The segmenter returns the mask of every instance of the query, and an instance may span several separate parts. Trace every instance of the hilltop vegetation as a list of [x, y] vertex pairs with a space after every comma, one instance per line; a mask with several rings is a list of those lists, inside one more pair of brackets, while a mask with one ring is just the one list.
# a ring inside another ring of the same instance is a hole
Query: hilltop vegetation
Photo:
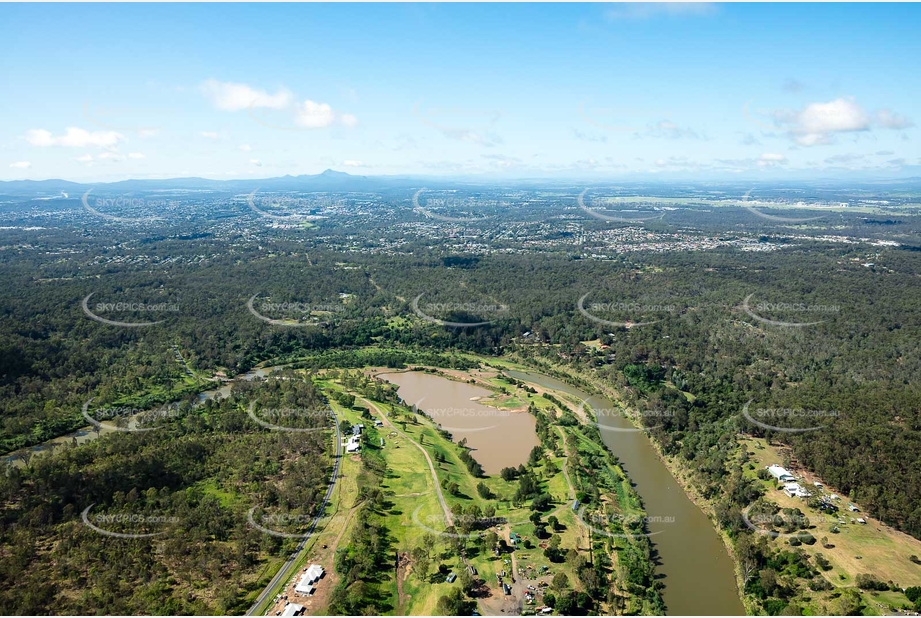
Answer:
[[[248, 606], [249, 597], [264, 584], [267, 572], [295, 542], [263, 532], [248, 524], [248, 514], [286, 533], [302, 532], [320, 504], [329, 478], [331, 445], [328, 414], [285, 416], [291, 426], [318, 429], [310, 432], [273, 432], [257, 425], [245, 411], [254, 401], [260, 409], [324, 410], [326, 400], [310, 381], [291, 374], [257, 385], [241, 385], [231, 398], [193, 408], [186, 406], [180, 415], [154, 425], [155, 431], [110, 434], [88, 444], [36, 459], [26, 468], [16, 468], [0, 478], [0, 612], [7, 614], [189, 614], [242, 613]], [[116, 535], [149, 535], [128, 539]]]

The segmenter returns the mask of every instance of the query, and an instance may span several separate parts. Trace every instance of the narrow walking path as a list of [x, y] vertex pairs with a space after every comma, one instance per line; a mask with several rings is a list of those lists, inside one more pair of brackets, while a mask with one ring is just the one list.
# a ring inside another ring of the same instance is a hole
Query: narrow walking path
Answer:
[[422, 446], [393, 424], [386, 415], [376, 404], [364, 397], [358, 396], [356, 398], [367, 404], [371, 408], [380, 416], [384, 425], [392, 429], [420, 450], [424, 456], [428, 464], [432, 477], [437, 496], [445, 515], [446, 524], [448, 527], [453, 526], [453, 516], [445, 501], [437, 473], [432, 460], [427, 451]]
[[566, 439], [565, 432], [562, 427], [556, 425], [556, 427], [560, 434], [564, 453], [566, 460], [563, 466], [562, 471], [568, 487], [569, 489], [569, 496], [570, 500], [575, 500], [576, 495], [567, 467], [571, 457], [566, 444]]

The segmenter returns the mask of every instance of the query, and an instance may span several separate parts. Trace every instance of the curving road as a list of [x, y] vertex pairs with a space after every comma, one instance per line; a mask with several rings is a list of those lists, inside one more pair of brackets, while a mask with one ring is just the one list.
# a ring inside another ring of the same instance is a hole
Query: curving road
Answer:
[[287, 559], [247, 612], [248, 616], [253, 615], [271, 594], [280, 582], [286, 580], [291, 574], [290, 572], [316, 528], [320, 519], [324, 513], [332, 496], [339, 473], [342, 450], [338, 418], [330, 407], [330, 411], [333, 416], [336, 437], [335, 441], [336, 447], [334, 466], [327, 491], [314, 519], [305, 535], [299, 542], [295, 550]]

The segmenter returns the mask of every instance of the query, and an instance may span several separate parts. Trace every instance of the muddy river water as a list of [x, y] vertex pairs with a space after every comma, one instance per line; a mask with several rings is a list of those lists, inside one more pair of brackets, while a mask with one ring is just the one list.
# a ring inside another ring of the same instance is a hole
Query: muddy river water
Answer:
[[[670, 615], [736, 615], [745, 613], [738, 594], [732, 561], [708, 518], [689, 498], [659, 458], [646, 435], [619, 414], [598, 414], [601, 439], [619, 459], [643, 500], [649, 518], [648, 529], [660, 560], [657, 573], [665, 583], [664, 598]], [[492, 392], [484, 388], [421, 372], [387, 373], [381, 376], [399, 387], [399, 395], [409, 404], [415, 404], [453, 434], [455, 441], [465, 438], [487, 474], [498, 474], [501, 468], [526, 462], [532, 448], [538, 444], [534, 418], [526, 412], [512, 413], [478, 403], [478, 399], [490, 396]], [[508, 374], [514, 378], [566, 393], [586, 401], [593, 410], [615, 410], [615, 406], [605, 398], [589, 395], [562, 381], [538, 373], [509, 370]], [[3, 458], [11, 465], [23, 465], [19, 453], [29, 450], [31, 455], [51, 452], [66, 445], [92, 440], [109, 431], [104, 424], [101, 432], [90, 426], [31, 448], [8, 454]], [[229, 396], [230, 384], [202, 393], [198, 401]], [[239, 377], [245, 380], [264, 377], [277, 367], [268, 367], [249, 372]]]
[[455, 441], [466, 438], [468, 447], [473, 448], [472, 454], [488, 475], [497, 475], [503, 467], [515, 467], [526, 462], [534, 446], [538, 445], [534, 417], [526, 412], [510, 412], [481, 404], [476, 400], [494, 395], [491, 391], [479, 386], [451, 380], [440, 376], [415, 371], [400, 373], [389, 373], [378, 376], [400, 387], [397, 394], [409, 405], [415, 405], [452, 434]]
[[[740, 600], [734, 574], [734, 565], [722, 541], [708, 518], [689, 498], [658, 456], [646, 434], [637, 430], [629, 420], [617, 413], [597, 414], [600, 433], [606, 446], [617, 456], [642, 499], [649, 518], [648, 529], [661, 561], [656, 570], [665, 585], [663, 596], [669, 615], [745, 615], [744, 608]], [[509, 370], [507, 374], [515, 378], [567, 393], [586, 401], [593, 410], [610, 411], [618, 409], [604, 397], [590, 395], [562, 381], [541, 374]]]

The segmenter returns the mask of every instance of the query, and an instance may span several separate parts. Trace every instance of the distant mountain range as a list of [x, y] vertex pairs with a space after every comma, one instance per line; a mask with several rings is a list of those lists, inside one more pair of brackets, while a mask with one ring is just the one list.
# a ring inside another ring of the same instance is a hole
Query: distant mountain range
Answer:
[[328, 169], [320, 174], [276, 177], [263, 179], [240, 179], [218, 180], [195, 177], [168, 179], [134, 179], [112, 182], [80, 183], [61, 179], [0, 181], [0, 194], [15, 195], [49, 196], [62, 193], [72, 194], [94, 189], [98, 192], [127, 193], [145, 191], [198, 190], [241, 193], [249, 193], [253, 191], [303, 191], [356, 192], [414, 188], [447, 189], [463, 187], [536, 187], [563, 186], [568, 187], [607, 186], [611, 185], [645, 187], [679, 183], [686, 185], [770, 186], [775, 187], [829, 186], [846, 187], [892, 185], [901, 187], [912, 186], [921, 187], [921, 166], [911, 166], [917, 175], [910, 177], [877, 177], [831, 176], [823, 178], [805, 177], [799, 179], [794, 177], [746, 179], [735, 177], [720, 179], [709, 179], [686, 175], [659, 174], [639, 175], [635, 178], [595, 178], [588, 180], [549, 178], [513, 179], [477, 176], [456, 178], [445, 178], [398, 176], [375, 176], [353, 175]]
[[[320, 174], [276, 177], [261, 179], [238, 179], [218, 180], [195, 177], [168, 179], [134, 179], [111, 182], [79, 183], [60, 179], [0, 181], [0, 194], [11, 195], [54, 195], [63, 192], [71, 195], [92, 189], [97, 193], [184, 190], [199, 190], [241, 193], [250, 193], [254, 191], [290, 191], [369, 192], [393, 189], [453, 189], [461, 187], [476, 187], [481, 188], [535, 186], [582, 186], [579, 182], [556, 179], [533, 179], [511, 180], [487, 177], [444, 178], [434, 177], [390, 176], [373, 176], [355, 175], [328, 169]], [[598, 185], [598, 180], [587, 184]]]
[[217, 180], [195, 177], [168, 179], [135, 179], [104, 183], [79, 183], [60, 179], [38, 180], [20, 180], [0, 182], [0, 193], [11, 194], [58, 193], [63, 192], [72, 193], [94, 189], [123, 192], [163, 190], [207, 190], [227, 192], [278, 191], [360, 191], [402, 187], [419, 186], [419, 181], [406, 178], [358, 176], [332, 170], [328, 170], [316, 175], [285, 176], [265, 179], [245, 179]]

